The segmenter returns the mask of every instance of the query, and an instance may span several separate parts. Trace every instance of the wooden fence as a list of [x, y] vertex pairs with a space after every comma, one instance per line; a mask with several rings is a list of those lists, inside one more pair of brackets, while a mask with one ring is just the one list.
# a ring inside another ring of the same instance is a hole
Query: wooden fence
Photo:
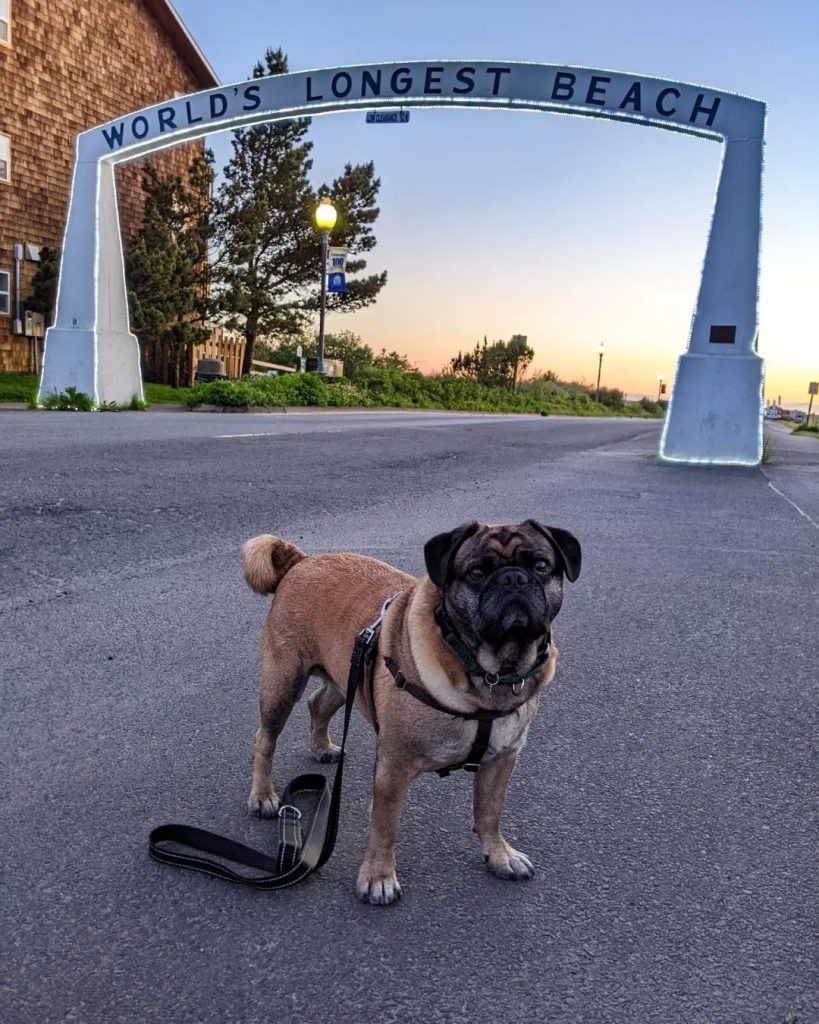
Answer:
[[245, 347], [245, 341], [243, 337], [235, 332], [229, 331], [222, 327], [215, 327], [209, 339], [191, 347], [189, 371], [192, 380], [196, 370], [197, 361], [201, 358], [215, 358], [223, 361], [225, 368], [225, 374], [231, 379], [238, 379], [242, 373], [242, 365]]
[[245, 346], [244, 337], [218, 326], [213, 328], [210, 337], [204, 341], [193, 345], [179, 346], [168, 343], [139, 342], [144, 380], [180, 387], [190, 386], [193, 382], [197, 363], [200, 358], [216, 358], [223, 361], [226, 375], [231, 379], [240, 378]]

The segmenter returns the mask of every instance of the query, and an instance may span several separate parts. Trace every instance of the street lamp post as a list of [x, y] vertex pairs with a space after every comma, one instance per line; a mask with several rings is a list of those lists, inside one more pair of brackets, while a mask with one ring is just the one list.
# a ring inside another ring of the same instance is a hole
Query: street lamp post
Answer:
[[325, 320], [327, 280], [327, 268], [329, 235], [337, 220], [337, 213], [329, 197], [325, 196], [321, 200], [315, 212], [315, 222], [321, 233], [321, 281], [319, 334], [317, 352], [317, 373], [324, 374], [324, 354]]
[[599, 357], [596, 393], [596, 400], [599, 404], [600, 398], [600, 386], [602, 367], [602, 363], [605, 350], [603, 341], [597, 348], [597, 352]]
[[663, 393], [664, 389], [664, 374], [658, 374], [658, 392], [657, 401], [659, 402]]

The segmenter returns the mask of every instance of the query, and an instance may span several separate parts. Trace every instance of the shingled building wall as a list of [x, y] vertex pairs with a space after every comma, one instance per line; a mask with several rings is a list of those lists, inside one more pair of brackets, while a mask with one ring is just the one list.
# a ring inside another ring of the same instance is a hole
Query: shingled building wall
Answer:
[[[72, 0], [10, 0], [10, 44], [0, 43], [0, 134], [10, 139], [9, 182], [0, 182], [0, 270], [10, 273], [11, 291], [8, 316], [0, 313], [0, 370], [25, 371], [31, 369], [31, 342], [12, 333], [15, 314], [13, 244], [61, 247], [66, 218], [74, 156], [74, 138], [82, 131], [113, 118], [169, 98], [219, 84], [190, 54], [191, 42], [170, 18], [164, 0], [98, 0], [84, 5]], [[125, 245], [138, 227], [142, 215], [141, 161], [117, 167], [120, 218]], [[153, 164], [184, 175], [201, 142], [177, 147], [150, 159]], [[21, 297], [25, 303], [37, 264], [26, 260], [22, 266]]]

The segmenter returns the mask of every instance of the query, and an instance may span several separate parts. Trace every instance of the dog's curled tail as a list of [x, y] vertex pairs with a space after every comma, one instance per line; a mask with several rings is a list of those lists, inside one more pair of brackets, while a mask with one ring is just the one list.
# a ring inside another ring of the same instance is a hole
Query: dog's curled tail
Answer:
[[280, 537], [268, 534], [263, 534], [250, 539], [243, 546], [241, 556], [245, 578], [251, 589], [260, 594], [272, 594], [287, 572], [297, 563], [308, 556], [301, 549]]

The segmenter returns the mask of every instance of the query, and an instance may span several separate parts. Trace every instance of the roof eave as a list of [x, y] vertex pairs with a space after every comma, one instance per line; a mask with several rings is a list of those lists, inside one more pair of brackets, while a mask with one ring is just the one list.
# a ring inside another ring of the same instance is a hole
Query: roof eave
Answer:
[[193, 73], [201, 88], [211, 88], [221, 84], [217, 75], [176, 11], [171, 0], [145, 0], [147, 7], [156, 18], [171, 39], [180, 55]]

